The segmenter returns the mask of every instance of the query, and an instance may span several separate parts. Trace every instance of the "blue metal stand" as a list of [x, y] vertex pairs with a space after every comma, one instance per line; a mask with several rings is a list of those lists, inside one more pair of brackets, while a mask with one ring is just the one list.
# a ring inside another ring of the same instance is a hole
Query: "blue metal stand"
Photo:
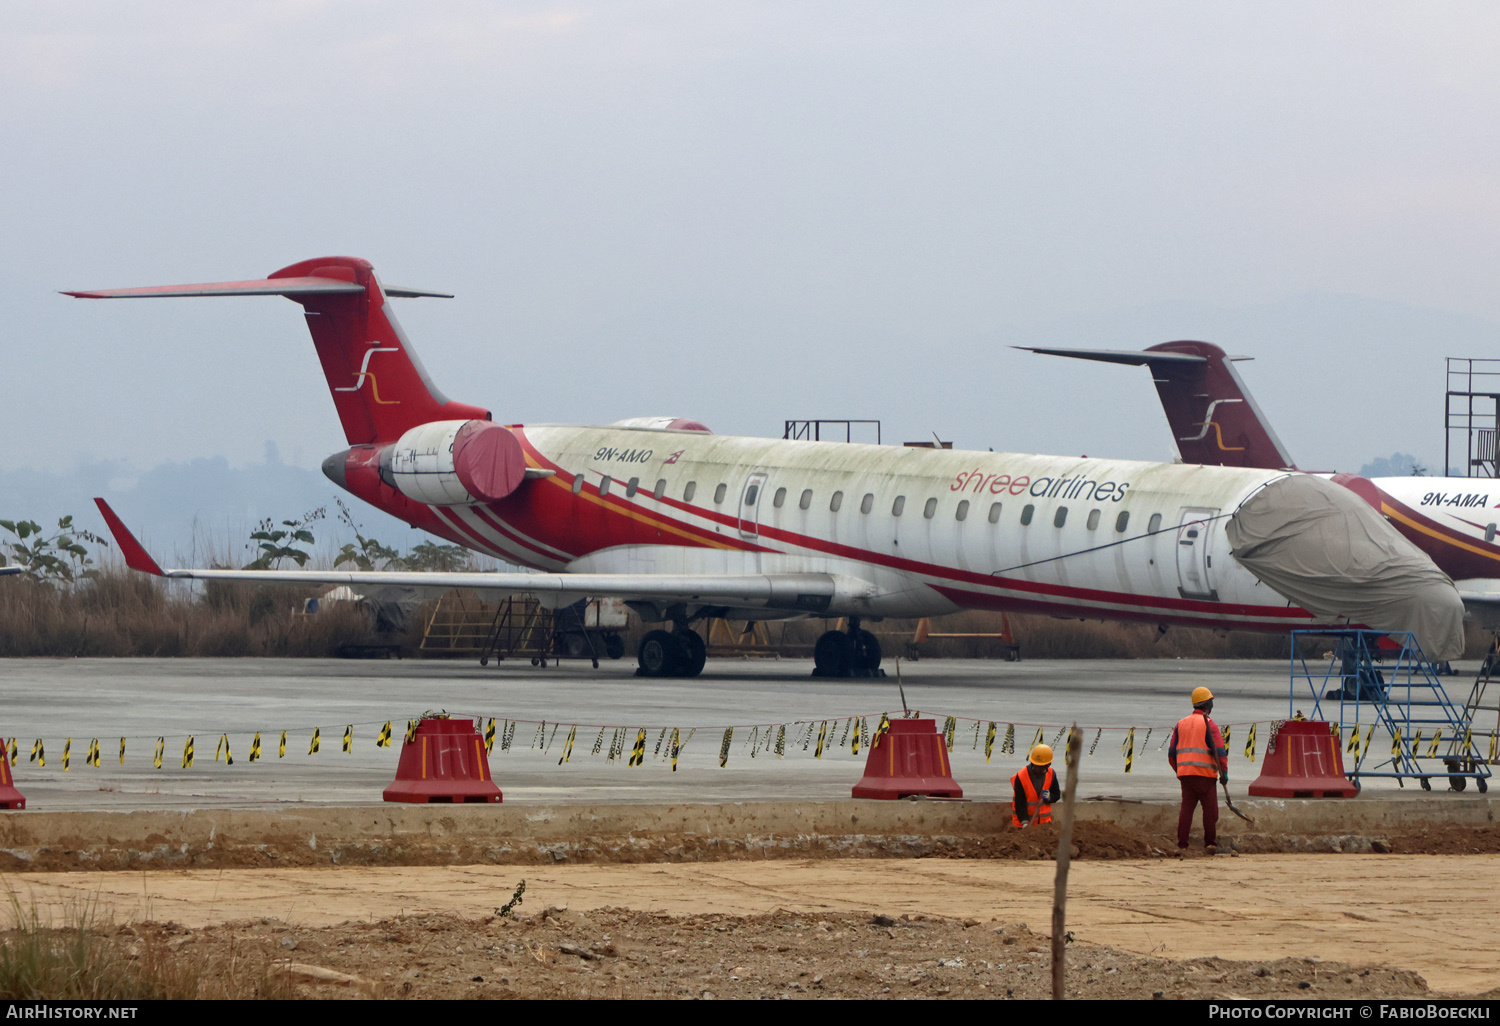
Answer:
[[[1312, 702], [1312, 720], [1335, 719], [1321, 711], [1323, 702], [1338, 702], [1337, 723], [1347, 753], [1354, 755], [1354, 766], [1347, 774], [1358, 788], [1362, 777], [1392, 777], [1404, 786], [1404, 779], [1416, 778], [1424, 790], [1431, 790], [1431, 777], [1446, 777], [1452, 790], [1461, 791], [1471, 777], [1480, 791], [1486, 791], [1491, 768], [1474, 747], [1469, 716], [1448, 697], [1434, 666], [1426, 660], [1412, 634], [1352, 630], [1341, 632], [1291, 631], [1290, 715], [1295, 716], [1300, 680]], [[1301, 638], [1333, 638], [1336, 642], [1327, 670], [1319, 671], [1298, 653]], [[1388, 743], [1390, 757], [1382, 759], [1372, 753]], [[1381, 650], [1378, 643], [1384, 638], [1400, 646]]]

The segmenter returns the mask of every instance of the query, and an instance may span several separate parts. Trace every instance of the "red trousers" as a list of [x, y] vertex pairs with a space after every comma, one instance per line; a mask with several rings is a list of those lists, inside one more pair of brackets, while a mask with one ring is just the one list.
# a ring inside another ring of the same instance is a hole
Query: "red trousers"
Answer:
[[1216, 846], [1216, 830], [1219, 812], [1217, 800], [1217, 777], [1190, 775], [1179, 777], [1182, 796], [1178, 827], [1178, 848], [1188, 848], [1193, 821], [1195, 807], [1201, 804], [1203, 810], [1204, 846]]

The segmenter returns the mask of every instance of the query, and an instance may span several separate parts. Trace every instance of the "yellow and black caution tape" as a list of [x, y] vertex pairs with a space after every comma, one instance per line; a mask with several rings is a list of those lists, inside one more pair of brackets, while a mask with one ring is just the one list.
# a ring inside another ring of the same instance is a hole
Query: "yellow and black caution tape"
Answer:
[[1391, 754], [1393, 758], [1400, 757], [1402, 753], [1402, 735], [1399, 725], [1393, 729]]
[[884, 737], [890, 730], [890, 721], [888, 713], [883, 712], [876, 729], [875, 735], [872, 741], [872, 747], [879, 745]]
[[599, 755], [601, 751], [605, 735], [607, 728], [601, 727], [599, 734], [593, 745], [591, 754], [595, 756]]
[[991, 721], [988, 725], [985, 736], [984, 752], [986, 765], [991, 761], [995, 740], [997, 733], [997, 727], [995, 722]]
[[186, 738], [182, 761], [182, 768], [189, 768], [193, 765], [194, 757], [194, 737], [190, 735]]
[[161, 769], [163, 764], [165, 744], [164, 737], [158, 737], [154, 751], [153, 764], [155, 769]]
[[1417, 757], [1419, 753], [1419, 749], [1423, 739], [1423, 732], [1417, 729], [1410, 745], [1410, 753], [1413, 758]]
[[[562, 755], [559, 758], [558, 765], [562, 765], [570, 760], [571, 754], [578, 729], [575, 724], [571, 729], [566, 739]], [[493, 720], [491, 720], [491, 730], [490, 737], [493, 738]]]
[[1336, 748], [1343, 744], [1341, 728], [1340, 724], [1331, 722], [1329, 723], [1330, 733], [1333, 739]]
[[43, 740], [39, 738], [33, 744], [29, 761], [35, 762], [41, 767], [45, 767], [45, 749]]
[[278, 758], [284, 758], [286, 753], [287, 739], [287, 733], [284, 729], [280, 734], [278, 745]]
[[1352, 728], [1349, 740], [1344, 747], [1346, 753], [1352, 754], [1357, 763], [1360, 757], [1362, 742], [1358, 723]]
[[66, 739], [63, 751], [62, 760], [62, 767], [64, 772], [70, 772], [70, 761], [71, 737]]
[[821, 759], [824, 749], [827, 732], [827, 721], [822, 721], [819, 726], [816, 745], [814, 753], [815, 758]]
[[[774, 753], [778, 759], [784, 758], [785, 752], [785, 748], [786, 730], [785, 725], [779, 725], [776, 735], [774, 745]], [[674, 757], [674, 767], [675, 765], [675, 755]]]
[[1489, 749], [1489, 761], [1492, 765], [1500, 761], [1500, 729], [1491, 733]]
[[956, 718], [952, 716], [948, 716], [945, 720], [943, 730], [945, 750], [950, 753], [954, 750], [954, 738], [956, 730]]
[[86, 759], [86, 763], [96, 768], [100, 768], [101, 756], [101, 745], [97, 738], [92, 738]]
[[16, 737], [9, 738], [9, 756], [10, 764], [13, 768], [16, 764], [18, 759], [18, 745]]
[[645, 728], [638, 728], [628, 765], [630, 767], [640, 767], [644, 761], [647, 732]]
[[311, 738], [308, 755], [320, 753], [320, 728], [315, 727]]
[[233, 759], [227, 734], [222, 734], [216, 747], [215, 758], [216, 763], [219, 759], [221, 754], [225, 757], [226, 765], [233, 765]]
[[1228, 751], [1231, 745], [1231, 738], [1232, 726], [1225, 726], [1222, 731], [1223, 743], [1226, 752]]
[[1132, 771], [1135, 748], [1135, 727], [1130, 727], [1122, 746], [1125, 762], [1124, 772], [1129, 773]]
[[1102, 737], [1102, 728], [1096, 731], [1096, 736], [1090, 746], [1088, 753], [1091, 757], [1093, 755]]
[[670, 748], [671, 756], [671, 766], [672, 772], [677, 772], [678, 760], [680, 750], [680, 735], [679, 728], [672, 727]]
[[1067, 727], [1061, 727], [1051, 742], [1050, 747], [1056, 752], [1061, 751], [1061, 743], [1068, 729]]
[[[378, 747], [391, 747], [393, 735], [393, 728], [392, 721], [387, 720], [384, 724], [378, 734], [376, 743]], [[492, 749], [494, 733], [493, 720], [491, 718], [489, 730], [486, 737], [486, 749], [487, 753]]]
[[411, 744], [414, 740], [419, 721], [415, 719], [409, 719], [404, 737], [404, 744]]
[[121, 736], [120, 740], [118, 761], [120, 765], [124, 764], [126, 744], [126, 738]]
[[1007, 724], [1006, 730], [1001, 747], [1001, 754], [1013, 754], [1015, 749], [1015, 739], [1014, 724]]
[[[759, 748], [760, 730], [760, 725], [752, 725], [752, 732], [748, 746], [749, 754], [752, 759], [757, 757]], [[768, 736], [771, 728], [767, 727]]]
[[[733, 727], [728, 727], [724, 732], [719, 755], [719, 766], [722, 768], [726, 767], [733, 735]], [[819, 744], [819, 755], [821, 755], [822, 741], [823, 743], [822, 733], [820, 733]], [[674, 744], [674, 770], [675, 768], [675, 746]], [[826, 721], [824, 724], [824, 730], [826, 733]]]
[[1249, 728], [1247, 735], [1247, 739], [1244, 754], [1247, 760], [1254, 762], [1256, 755], [1257, 724], [1252, 723]]
[[1442, 736], [1442, 729], [1436, 729], [1428, 747], [1427, 756], [1430, 757], [1436, 756]]
[[1043, 729], [1039, 726], [1026, 754], [1028, 757], [1033, 749], [1043, 741]]
[[249, 754], [249, 761], [253, 763], [260, 760], [262, 752], [261, 734], [258, 730], [253, 737]]
[[867, 729], [862, 718], [856, 721], [855, 728], [852, 733], [851, 754], [858, 755], [861, 749], [862, 737]]
[[342, 741], [342, 751], [345, 753], [352, 753], [353, 731], [353, 726], [351, 724], [346, 726]]
[[1376, 727], [1376, 725], [1372, 723], [1368, 729], [1363, 744], [1363, 752], [1369, 752], [1371, 744]]
[[486, 753], [491, 755], [495, 743], [496, 731], [495, 720], [493, 716], [488, 719], [484, 734], [484, 741]]

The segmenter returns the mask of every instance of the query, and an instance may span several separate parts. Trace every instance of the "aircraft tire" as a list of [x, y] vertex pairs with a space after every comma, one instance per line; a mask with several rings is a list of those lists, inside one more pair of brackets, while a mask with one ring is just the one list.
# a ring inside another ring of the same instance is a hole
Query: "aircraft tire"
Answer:
[[846, 677], [850, 675], [854, 646], [853, 641], [847, 633], [840, 631], [828, 631], [819, 637], [814, 648], [814, 676], [825, 677]]
[[680, 667], [685, 660], [686, 654], [681, 642], [670, 633], [662, 630], [652, 630], [644, 636], [638, 650], [639, 675], [651, 677], [667, 677], [677, 675]]
[[690, 628], [684, 628], [673, 632], [673, 636], [682, 645], [684, 656], [677, 675], [684, 677], [695, 677], [700, 675], [706, 664], [706, 643], [698, 633]]
[[605, 636], [604, 642], [605, 650], [605, 654], [612, 660], [617, 660], [623, 657], [625, 653], [625, 645], [623, 639], [617, 634], [612, 633]]
[[852, 649], [850, 666], [854, 676], [877, 676], [883, 653], [879, 640], [871, 631], [860, 629], [851, 634]]

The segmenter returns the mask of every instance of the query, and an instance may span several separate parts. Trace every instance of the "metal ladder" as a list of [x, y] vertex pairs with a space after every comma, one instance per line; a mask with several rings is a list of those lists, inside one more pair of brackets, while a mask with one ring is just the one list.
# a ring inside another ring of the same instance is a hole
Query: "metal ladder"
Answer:
[[[1325, 719], [1320, 708], [1324, 701], [1337, 701], [1339, 737], [1346, 740], [1345, 751], [1358, 754], [1348, 776], [1358, 788], [1362, 777], [1390, 777], [1403, 786], [1405, 779], [1417, 779], [1424, 790], [1431, 790], [1431, 777], [1447, 778], [1451, 790], [1462, 791], [1471, 777], [1481, 792], [1486, 791], [1491, 769], [1473, 745], [1471, 711], [1450, 700], [1433, 665], [1428, 662], [1411, 633], [1352, 630], [1340, 632], [1291, 631], [1291, 699], [1295, 706], [1299, 680], [1306, 685], [1312, 699], [1312, 719]], [[1327, 670], [1318, 672], [1299, 651], [1301, 638], [1336, 638]], [[1373, 754], [1381, 745], [1374, 732], [1383, 727], [1390, 754], [1383, 759]], [[1395, 644], [1383, 653], [1379, 643], [1384, 638]], [[1393, 663], [1381, 660], [1384, 653], [1394, 654]]]

